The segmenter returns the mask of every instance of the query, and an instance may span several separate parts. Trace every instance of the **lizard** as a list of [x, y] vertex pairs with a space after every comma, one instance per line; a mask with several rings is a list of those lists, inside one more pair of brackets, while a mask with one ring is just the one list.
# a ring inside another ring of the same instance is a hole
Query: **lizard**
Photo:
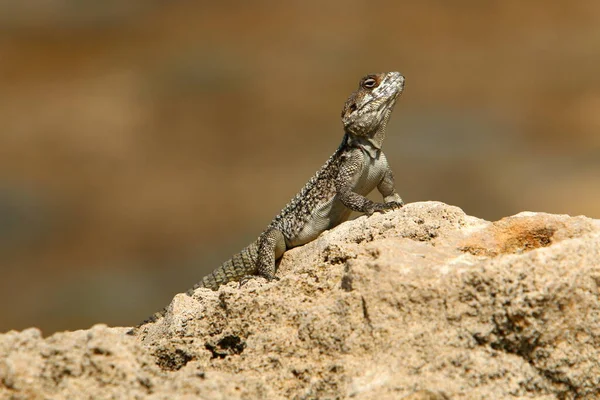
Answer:
[[[381, 148], [385, 137], [385, 129], [397, 99], [404, 89], [405, 78], [398, 72], [368, 74], [360, 80], [358, 89], [349, 96], [344, 105], [341, 115], [344, 131], [342, 142], [334, 153], [291, 201], [281, 211], [255, 241], [203, 278], [185, 293], [191, 297], [197, 288], [217, 289], [222, 285], [232, 281], [241, 281], [257, 275], [271, 281], [276, 279], [276, 263], [287, 249], [303, 245], [315, 239], [323, 232], [334, 227], [347, 220], [352, 210], [368, 215], [402, 207], [404, 203], [395, 188], [393, 173]], [[128, 333], [134, 334], [136, 329], [147, 323], [155, 322], [166, 314], [166, 308], [151, 316]], [[383, 197], [384, 203], [373, 202], [365, 196], [376, 188]]]

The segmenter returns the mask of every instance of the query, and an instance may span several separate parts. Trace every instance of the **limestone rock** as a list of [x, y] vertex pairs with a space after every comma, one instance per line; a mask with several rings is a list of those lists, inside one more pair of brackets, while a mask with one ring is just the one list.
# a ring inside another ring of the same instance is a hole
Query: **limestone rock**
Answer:
[[135, 337], [124, 335], [128, 328], [109, 328], [100, 324], [84, 331], [58, 333], [44, 339], [36, 328], [0, 335], [0, 398], [25, 399], [65, 398], [236, 399], [312, 399], [316, 398], [399, 399], [591, 399], [600, 398], [600, 221], [587, 218], [526, 212], [491, 223], [466, 215], [458, 208], [435, 202], [412, 203], [399, 210], [347, 222], [306, 245], [286, 252], [279, 266], [279, 281], [252, 280], [240, 288], [233, 282], [215, 292], [199, 288], [193, 296], [176, 295], [165, 318], [141, 328]]

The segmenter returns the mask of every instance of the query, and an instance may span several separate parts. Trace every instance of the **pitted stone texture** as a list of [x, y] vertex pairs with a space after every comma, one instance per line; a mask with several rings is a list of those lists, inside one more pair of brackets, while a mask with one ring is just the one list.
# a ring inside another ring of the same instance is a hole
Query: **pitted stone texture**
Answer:
[[600, 281], [600, 223], [588, 218], [525, 212], [493, 223], [465, 215], [460, 209], [437, 202], [412, 203], [399, 210], [347, 222], [303, 247], [287, 251], [278, 269], [279, 281], [252, 280], [240, 287], [232, 282], [215, 292], [199, 288], [192, 297], [176, 295], [163, 320], [144, 326], [137, 337], [124, 336], [125, 328], [94, 327], [90, 330], [56, 334], [44, 340], [36, 329], [0, 335], [0, 398], [130, 398], [285, 399], [338, 398], [381, 399], [591, 399], [600, 398], [600, 303], [597, 292]]

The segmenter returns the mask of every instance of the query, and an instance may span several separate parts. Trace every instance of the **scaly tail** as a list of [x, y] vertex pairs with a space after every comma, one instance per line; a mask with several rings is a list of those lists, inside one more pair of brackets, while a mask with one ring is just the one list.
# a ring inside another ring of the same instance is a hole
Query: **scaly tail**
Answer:
[[204, 277], [199, 282], [185, 293], [191, 296], [197, 288], [208, 288], [216, 291], [220, 286], [229, 282], [241, 280], [244, 276], [255, 275], [257, 271], [258, 242], [255, 242], [245, 248], [239, 253], [235, 255], [229, 260], [225, 262], [219, 267]]
[[[199, 282], [186, 292], [187, 296], [192, 296], [195, 290], [199, 288], [208, 288], [216, 291], [222, 285], [232, 281], [238, 281], [247, 276], [256, 274], [257, 270], [256, 264], [258, 255], [258, 240], [247, 247], [217, 268], [209, 274], [203, 277]], [[167, 310], [167, 306], [161, 310], [155, 313], [126, 333], [129, 335], [134, 335], [140, 327], [148, 323], [152, 323], [165, 316]]]

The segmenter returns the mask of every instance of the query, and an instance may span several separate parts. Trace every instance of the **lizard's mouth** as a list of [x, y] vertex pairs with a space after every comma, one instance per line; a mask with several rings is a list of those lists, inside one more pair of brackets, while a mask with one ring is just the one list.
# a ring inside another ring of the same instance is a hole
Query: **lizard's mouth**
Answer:
[[382, 101], [378, 108], [380, 110], [384, 108], [391, 107], [393, 107], [394, 104], [402, 92], [403, 90], [403, 84], [401, 83], [398, 90], [391, 96], [390, 96], [384, 101]]
[[394, 83], [396, 87], [394, 88], [394, 92], [389, 95], [387, 99], [384, 103], [387, 104], [395, 102], [402, 93], [404, 89], [404, 81], [401, 77], [397, 79], [396, 79]]
[[396, 93], [395, 98], [396, 98], [403, 92], [405, 85], [405, 80], [403, 79], [401, 79], [399, 83], [398, 89]]

